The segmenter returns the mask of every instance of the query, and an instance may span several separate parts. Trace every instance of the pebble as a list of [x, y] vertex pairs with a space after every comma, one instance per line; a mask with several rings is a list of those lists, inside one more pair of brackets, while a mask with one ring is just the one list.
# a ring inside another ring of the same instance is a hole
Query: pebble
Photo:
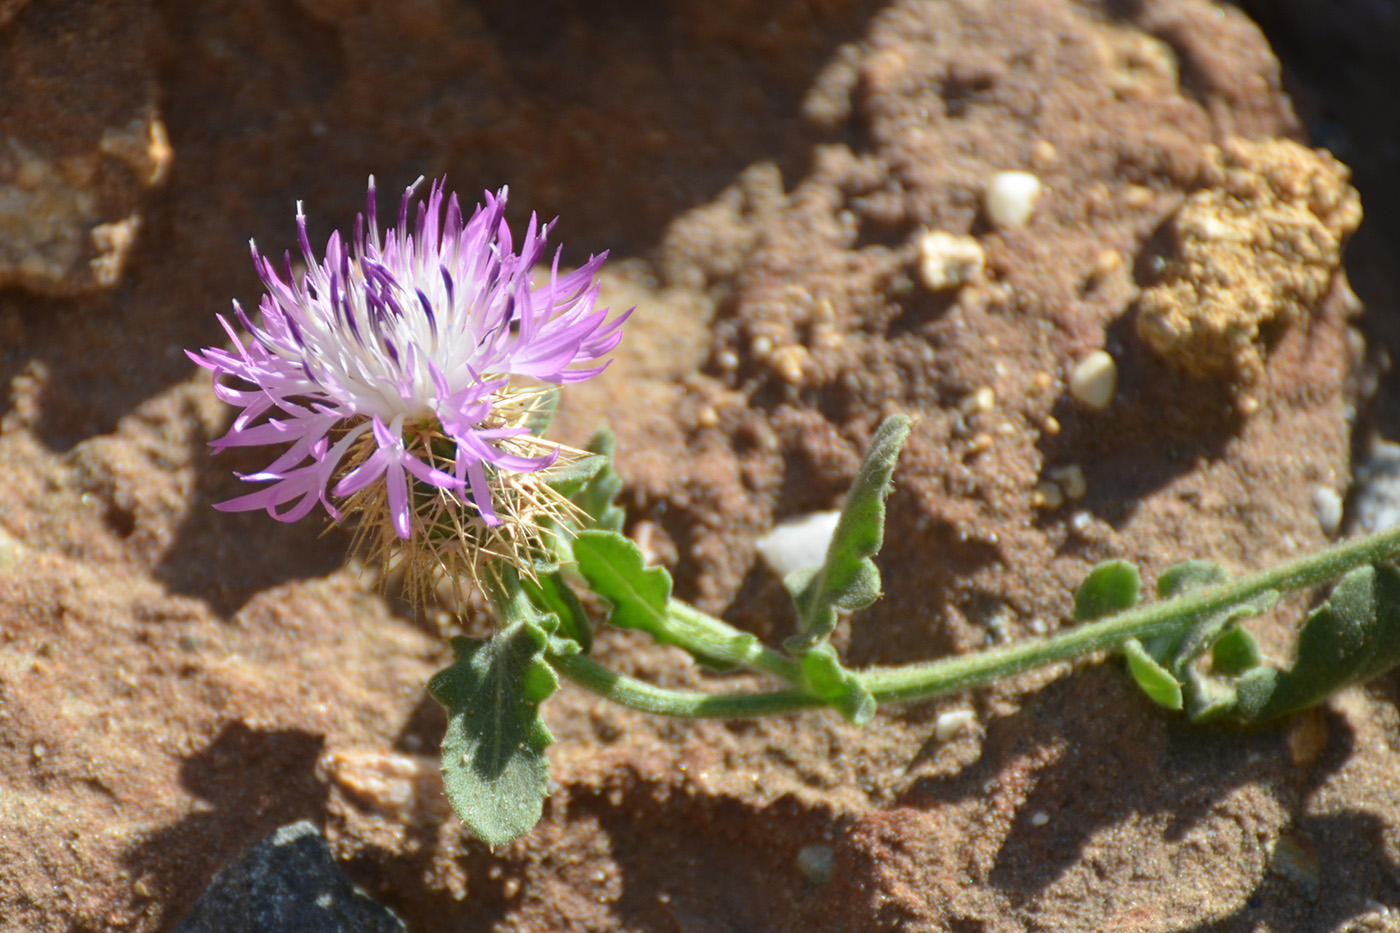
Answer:
[[957, 236], [941, 231], [928, 231], [919, 241], [920, 274], [924, 284], [932, 291], [942, 291], [958, 288], [976, 279], [981, 273], [985, 264], [985, 253], [978, 240], [969, 236]]
[[1063, 490], [1053, 482], [1044, 481], [1037, 484], [1032, 494], [1032, 505], [1036, 507], [1053, 510], [1058, 508], [1064, 504], [1065, 498]]
[[798, 868], [806, 879], [813, 884], [824, 884], [830, 881], [834, 870], [835, 854], [833, 847], [825, 844], [813, 844], [801, 848], [797, 855]]
[[1354, 524], [1364, 533], [1377, 533], [1400, 525], [1400, 444], [1379, 440], [1374, 443], [1365, 459], [1354, 468]]
[[947, 742], [975, 721], [976, 717], [974, 711], [967, 709], [959, 709], [944, 712], [939, 714], [935, 723], [934, 732], [936, 740], [940, 742]]
[[1311, 505], [1322, 531], [1329, 536], [1335, 535], [1340, 528], [1343, 516], [1343, 501], [1341, 495], [1332, 487], [1321, 484], [1314, 484], [1310, 490]]
[[1000, 229], [1011, 229], [1025, 226], [1029, 221], [1042, 188], [1039, 178], [1031, 173], [1020, 171], [1008, 171], [994, 174], [985, 192], [985, 208], [988, 218], [994, 226]]
[[756, 542], [756, 550], [773, 571], [783, 578], [793, 572], [822, 564], [840, 515], [839, 510], [810, 513], [781, 522]]
[[1074, 368], [1070, 375], [1069, 386], [1071, 396], [1090, 409], [1105, 410], [1112, 402], [1117, 389], [1117, 366], [1112, 357], [1103, 350], [1096, 350], [1084, 357]]
[[1087, 482], [1081, 467], [1076, 464], [1050, 470], [1050, 477], [1061, 489], [1070, 500], [1077, 500], [1083, 498], [1087, 493]]

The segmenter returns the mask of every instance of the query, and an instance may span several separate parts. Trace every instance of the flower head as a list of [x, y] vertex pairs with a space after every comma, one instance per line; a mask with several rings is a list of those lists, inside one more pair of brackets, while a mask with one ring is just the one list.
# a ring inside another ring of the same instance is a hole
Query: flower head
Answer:
[[561, 505], [545, 481], [551, 466], [578, 453], [543, 440], [532, 429], [533, 417], [556, 385], [584, 380], [600, 373], [628, 315], [595, 308], [603, 254], [562, 275], [556, 251], [548, 276], [536, 281], [535, 268], [545, 257], [549, 225], [531, 218], [517, 252], [503, 215], [508, 191], [489, 193], [465, 221], [456, 195], [446, 195], [440, 179], [410, 215], [417, 183], [404, 191], [396, 226], [380, 235], [371, 177], [365, 214], [359, 215], [349, 244], [333, 232], [319, 261], [313, 252], [300, 202], [295, 217], [306, 271], [296, 275], [288, 253], [283, 274], [252, 245], [253, 260], [265, 288], [256, 324], [235, 301], [234, 313], [248, 340], [220, 315], [234, 349], [208, 348], [189, 356], [212, 373], [217, 397], [241, 409], [228, 432], [212, 444], [216, 448], [286, 445], [263, 470], [239, 477], [261, 488], [215, 506], [226, 511], [264, 509], [278, 521], [298, 521], [320, 505], [335, 519], [359, 512], [362, 534], [377, 535], [382, 556], [406, 554], [410, 573], [426, 558], [442, 571], [474, 570], [480, 551], [519, 558], [540, 540], [536, 519]]

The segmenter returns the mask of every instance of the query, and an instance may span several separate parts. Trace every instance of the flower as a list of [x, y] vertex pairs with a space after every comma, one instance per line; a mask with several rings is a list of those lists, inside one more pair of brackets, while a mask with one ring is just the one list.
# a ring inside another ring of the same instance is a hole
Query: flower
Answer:
[[485, 198], [465, 222], [457, 199], [437, 180], [409, 223], [418, 180], [404, 192], [396, 226], [380, 237], [372, 176], [365, 213], [358, 216], [349, 245], [333, 232], [320, 261], [314, 256], [300, 202], [295, 220], [306, 270], [298, 277], [287, 254], [284, 275], [250, 242], [254, 262], [265, 289], [255, 324], [235, 300], [233, 310], [249, 341], [220, 315], [234, 349], [208, 348], [188, 356], [212, 373], [217, 396], [242, 411], [213, 448], [287, 445], [264, 469], [239, 478], [263, 487], [215, 506], [226, 511], [264, 509], [278, 521], [298, 521], [320, 505], [338, 522], [345, 512], [360, 513], [362, 536], [379, 527], [382, 555], [407, 549], [411, 571], [423, 556], [444, 570], [474, 569], [478, 551], [504, 554], [520, 562], [539, 541], [538, 517], [566, 507], [544, 480], [556, 462], [579, 453], [541, 439], [533, 428], [555, 385], [583, 381], [603, 371], [628, 315], [595, 308], [603, 254], [562, 275], [556, 250], [547, 280], [534, 281], [550, 229], [532, 215], [517, 253], [504, 218], [507, 188]]

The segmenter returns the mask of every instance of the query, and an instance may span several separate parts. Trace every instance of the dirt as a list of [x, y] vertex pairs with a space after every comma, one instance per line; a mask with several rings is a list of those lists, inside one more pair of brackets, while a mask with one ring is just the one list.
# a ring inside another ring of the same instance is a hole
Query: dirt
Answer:
[[[1097, 560], [1123, 556], [1153, 576], [1176, 559], [1207, 556], [1240, 573], [1325, 544], [1317, 491], [1346, 497], [1355, 422], [1369, 378], [1355, 327], [1363, 306], [1325, 256], [1289, 312], [1250, 336], [1251, 374], [1164, 360], [1138, 334], [1139, 297], [1170, 260], [1177, 209], [1224, 187], [1210, 167], [1244, 140], [1308, 143], [1265, 39], [1239, 11], [1202, 0], [607, 3], [294, 2], [10, 2], [0, 11], [0, 265], [20, 233], [31, 238], [0, 293], [0, 374], [8, 388], [0, 435], [0, 919], [13, 930], [172, 929], [215, 873], [280, 824], [304, 817], [322, 826], [349, 875], [420, 930], [1310, 930], [1394, 928], [1400, 904], [1400, 725], [1393, 677], [1343, 695], [1322, 709], [1253, 733], [1191, 726], [1149, 704], [1111, 659], [1059, 666], [965, 696], [884, 710], [862, 730], [820, 713], [756, 722], [675, 722], [616, 709], [568, 686], [546, 704], [554, 789], [537, 830], [496, 853], [467, 837], [443, 806], [432, 759], [444, 717], [421, 686], [448, 658], [437, 623], [378, 593], [338, 530], [211, 510], [261, 460], [208, 454], [230, 416], [182, 351], [223, 340], [213, 315], [258, 297], [246, 240], [272, 253], [293, 244], [293, 203], [304, 200], [315, 241], [350, 223], [371, 172], [385, 191], [443, 172], [464, 195], [509, 183], [514, 222], [557, 215], [566, 264], [608, 248], [607, 301], [639, 308], [610, 371], [567, 392], [556, 433], [578, 444], [601, 422], [616, 430], [631, 531], [675, 574], [679, 595], [775, 642], [793, 630], [791, 607], [753, 544], [778, 519], [836, 506], [878, 421], [895, 410], [917, 418], [892, 496], [882, 601], [837, 630], [843, 655], [860, 666], [952, 655], [1068, 626], [1071, 590]], [[630, 633], [604, 632], [595, 653], [609, 665], [666, 684], [703, 686], [713, 678]], [[920, 242], [930, 229], [977, 239], [986, 262], [962, 287], [929, 290], [920, 278]], [[1027, 226], [996, 227], [981, 206], [986, 184], [997, 171], [1032, 171], [1044, 186]], [[1067, 387], [1077, 361], [1102, 348], [1117, 360], [1117, 396], [1102, 412], [1075, 401]], [[1268, 652], [1282, 660], [1306, 602], [1296, 599], [1254, 626]], [[119, 261], [104, 264], [95, 229], [136, 217]], [[974, 725], [944, 743], [934, 736], [939, 712], [972, 709]], [[44, 230], [29, 223], [36, 191], [61, 210]]]

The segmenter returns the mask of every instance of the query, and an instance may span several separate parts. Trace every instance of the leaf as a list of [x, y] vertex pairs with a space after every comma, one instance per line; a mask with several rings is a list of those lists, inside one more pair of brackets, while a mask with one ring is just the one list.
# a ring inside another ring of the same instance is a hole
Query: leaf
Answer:
[[561, 394], [558, 386], [549, 385], [525, 416], [522, 423], [535, 437], [543, 437], [551, 425], [557, 411]]
[[835, 650], [829, 643], [823, 643], [814, 647], [801, 656], [801, 668], [806, 692], [827, 701], [848, 721], [858, 726], [864, 725], [873, 717], [876, 710], [876, 700], [857, 675], [840, 664]]
[[1135, 638], [1129, 638], [1122, 646], [1131, 674], [1142, 689], [1152, 700], [1169, 709], [1182, 710], [1183, 702], [1181, 683], [1165, 668], [1145, 650], [1141, 642]]
[[1254, 637], [1247, 629], [1238, 627], [1229, 631], [1216, 642], [1212, 650], [1212, 666], [1216, 673], [1229, 677], [1237, 677], [1262, 663], [1262, 656], [1257, 642]]
[[659, 642], [673, 643], [667, 626], [672, 580], [665, 568], [647, 568], [640, 547], [615, 531], [583, 530], [574, 538], [573, 547], [578, 569], [593, 590], [612, 604], [610, 623], [620, 628], [638, 629], [648, 633]]
[[1159, 598], [1168, 599], [1184, 595], [1228, 582], [1228, 575], [1222, 566], [1211, 561], [1197, 560], [1190, 560], [1170, 566], [1158, 577], [1157, 590]]
[[680, 647], [701, 663], [716, 670], [724, 671], [751, 660], [759, 645], [752, 634], [735, 631], [730, 635], [717, 634], [711, 626], [696, 626], [671, 609], [672, 578], [664, 568], [646, 566], [640, 547], [618, 532], [593, 529], [580, 532], [574, 540], [574, 551], [578, 569], [592, 590], [609, 602], [612, 608], [608, 621], [617, 627], [637, 629], [648, 633], [656, 642]]
[[583, 487], [608, 465], [607, 459], [599, 455], [589, 455], [561, 466], [556, 464], [540, 475], [546, 482], [557, 490], [563, 490]]
[[1284, 672], [1261, 666], [1240, 678], [1238, 711], [1246, 720], [1263, 721], [1312, 706], [1344, 687], [1369, 679], [1400, 665], [1400, 571], [1388, 564], [1362, 567], [1350, 572], [1337, 584], [1328, 600], [1310, 614], [1300, 633], [1295, 664]]
[[522, 619], [507, 626], [488, 639], [452, 638], [455, 662], [429, 680], [428, 692], [448, 710], [448, 723], [442, 746], [442, 772], [447, 795], [463, 824], [492, 848], [510, 843], [533, 828], [540, 818], [548, 780], [548, 763], [543, 750], [554, 740], [538, 713], [539, 703], [558, 688], [557, 676], [542, 655], [549, 638], [542, 627]]
[[574, 491], [564, 493], [592, 520], [585, 526], [611, 531], [621, 532], [625, 522], [625, 511], [614, 503], [624, 483], [613, 467], [615, 437], [607, 428], [596, 431], [585, 449], [603, 460], [600, 468]]
[[1134, 564], [1121, 560], [1109, 560], [1096, 565], [1074, 593], [1074, 616], [1077, 621], [1088, 622], [1130, 609], [1138, 603], [1141, 586], [1140, 574]]
[[[1135, 681], [1156, 701], [1173, 709], [1184, 710], [1195, 722], [1209, 721], [1231, 711], [1237, 703], [1236, 679], [1246, 670], [1239, 666], [1247, 660], [1253, 640], [1249, 633], [1237, 627], [1240, 621], [1267, 611], [1277, 601], [1278, 593], [1270, 589], [1238, 603], [1197, 618], [1187, 629], [1149, 639], [1144, 643], [1124, 643], [1123, 650]], [[1210, 561], [1190, 560], [1168, 568], [1159, 576], [1156, 591], [1163, 600], [1179, 599], [1228, 582], [1229, 576], [1221, 566]], [[1207, 672], [1200, 660], [1209, 652], [1213, 663], [1213, 669]]]
[[903, 414], [888, 417], [877, 431], [847, 495], [823, 564], [817, 569], [792, 573], [783, 581], [792, 596], [799, 615], [800, 631], [784, 643], [794, 653], [807, 652], [825, 640], [836, 626], [837, 610], [855, 611], [871, 605], [881, 594], [881, 579], [872, 558], [882, 547], [886, 514], [885, 501], [892, 489], [891, 478], [901, 450], [910, 433], [910, 419]]
[[540, 576], [535, 580], [526, 579], [521, 581], [522, 586], [533, 603], [540, 609], [557, 617], [559, 624], [558, 634], [577, 643], [585, 653], [591, 651], [593, 640], [592, 627], [585, 609], [570, 585], [557, 570]]

